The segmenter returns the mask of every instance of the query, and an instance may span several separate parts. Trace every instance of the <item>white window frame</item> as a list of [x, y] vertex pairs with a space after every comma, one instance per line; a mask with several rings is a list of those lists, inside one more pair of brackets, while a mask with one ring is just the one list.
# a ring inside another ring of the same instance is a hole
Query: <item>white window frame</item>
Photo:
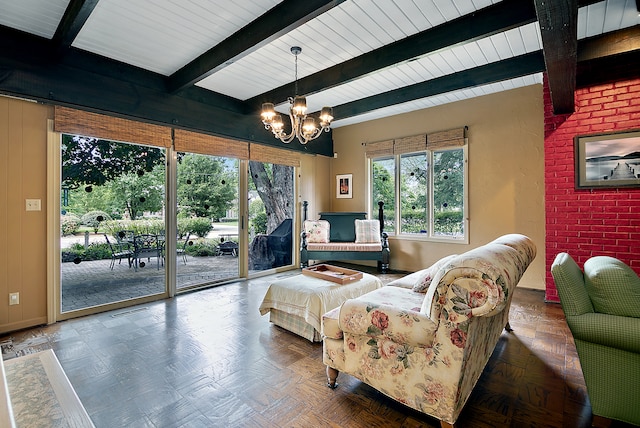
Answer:
[[[426, 150], [429, 177], [428, 182], [428, 193], [427, 197], [430, 205], [428, 223], [428, 232], [423, 234], [409, 233], [400, 233], [401, 216], [400, 191], [401, 182], [400, 177], [400, 159], [402, 155], [412, 154], [410, 153], [377, 156], [368, 159], [368, 177], [369, 181], [368, 190], [368, 204], [369, 218], [377, 218], [378, 206], [372, 201], [373, 185], [373, 164], [376, 160], [394, 158], [394, 184], [395, 188], [394, 203], [394, 210], [395, 214], [394, 223], [394, 230], [385, 230], [385, 232], [396, 239], [407, 240], [469, 244], [469, 214], [468, 182], [469, 178], [468, 169], [468, 145], [465, 139], [465, 144], [461, 146], [443, 147], [436, 150]], [[450, 236], [434, 235], [434, 189], [433, 170], [431, 167], [433, 164], [433, 153], [439, 152], [462, 149], [463, 157], [463, 235], [461, 236]]]

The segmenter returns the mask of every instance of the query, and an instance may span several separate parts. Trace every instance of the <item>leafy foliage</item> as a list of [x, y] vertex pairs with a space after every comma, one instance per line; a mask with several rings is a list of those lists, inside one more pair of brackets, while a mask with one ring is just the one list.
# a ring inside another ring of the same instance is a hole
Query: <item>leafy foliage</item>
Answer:
[[194, 154], [183, 154], [178, 168], [177, 189], [178, 204], [181, 211], [191, 216], [212, 218], [216, 220], [225, 217], [227, 210], [233, 207], [238, 187], [236, 168], [230, 169], [226, 167], [224, 158]]
[[69, 248], [66, 248], [62, 253], [62, 262], [70, 262], [76, 259], [83, 261], [99, 260], [111, 258], [111, 251], [107, 243], [92, 243], [85, 249], [84, 245], [78, 243], [74, 244]]
[[62, 236], [73, 235], [78, 229], [82, 222], [81, 218], [76, 215], [72, 214], [67, 214], [65, 215], [61, 215], [60, 219], [60, 223]]
[[106, 212], [98, 210], [94, 210], [96, 211], [91, 211], [83, 215], [81, 219], [83, 225], [89, 227], [93, 229], [94, 233], [97, 233], [102, 223], [106, 221], [112, 220], [110, 216]]
[[112, 180], [107, 185], [111, 191], [110, 193], [115, 204], [126, 211], [131, 219], [136, 219], [146, 211], [152, 213], [162, 211], [164, 196], [164, 165], [152, 169], [151, 173], [129, 173], [121, 175]]
[[203, 238], [207, 236], [213, 229], [213, 226], [209, 218], [198, 218], [178, 219], [178, 232], [180, 236], [184, 236], [188, 233]]
[[149, 147], [127, 144], [87, 137], [63, 134], [61, 147], [62, 155], [62, 187], [70, 189], [75, 189], [85, 185], [95, 185], [100, 186], [124, 174], [130, 173], [151, 172], [155, 166], [164, 164], [165, 157], [163, 150]]

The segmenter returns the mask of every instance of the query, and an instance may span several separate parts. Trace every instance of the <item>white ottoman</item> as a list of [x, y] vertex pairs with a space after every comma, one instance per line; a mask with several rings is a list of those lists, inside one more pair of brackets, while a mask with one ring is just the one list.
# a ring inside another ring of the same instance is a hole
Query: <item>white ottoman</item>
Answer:
[[344, 285], [302, 274], [274, 282], [269, 287], [259, 309], [262, 316], [270, 311], [270, 322], [301, 336], [313, 342], [321, 342], [321, 318], [323, 314], [339, 306], [348, 299], [358, 297], [383, 286], [382, 282], [377, 277], [363, 272], [362, 279]]

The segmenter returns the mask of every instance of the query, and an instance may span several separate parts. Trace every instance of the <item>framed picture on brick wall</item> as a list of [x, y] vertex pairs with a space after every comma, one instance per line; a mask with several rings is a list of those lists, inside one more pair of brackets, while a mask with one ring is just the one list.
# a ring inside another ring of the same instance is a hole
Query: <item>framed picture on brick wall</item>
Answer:
[[615, 133], [575, 136], [574, 141], [575, 163], [575, 188], [583, 188], [627, 187], [631, 186], [640, 187], [640, 130], [635, 130]]

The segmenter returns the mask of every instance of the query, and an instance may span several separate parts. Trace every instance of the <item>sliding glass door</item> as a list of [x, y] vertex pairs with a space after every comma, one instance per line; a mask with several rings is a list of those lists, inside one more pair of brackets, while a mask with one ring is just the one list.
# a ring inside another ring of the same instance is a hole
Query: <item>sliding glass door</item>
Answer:
[[166, 149], [64, 134], [61, 143], [61, 183], [60, 244], [61, 254], [60, 277], [60, 313], [72, 312], [153, 295], [165, 293], [165, 168]]
[[249, 192], [248, 196], [249, 206], [249, 274], [292, 265], [293, 261], [293, 249], [294, 241], [293, 237], [295, 206], [295, 194], [294, 167], [280, 164], [261, 162], [251, 160], [249, 164]]
[[239, 231], [239, 160], [231, 158], [190, 153], [178, 153], [177, 160], [177, 273], [176, 283], [178, 289], [197, 287], [207, 284], [238, 278], [240, 264]]
[[[199, 134], [176, 132], [175, 146], [181, 145], [179, 150], [96, 138], [62, 134], [60, 142], [60, 245], [58, 319], [63, 319], [170, 296], [180, 291], [211, 285], [293, 266], [295, 238], [295, 163], [277, 151], [253, 146], [249, 160], [248, 145], [227, 157], [226, 152], [233, 149], [221, 142], [199, 144]], [[287, 165], [269, 161], [282, 159]]]

